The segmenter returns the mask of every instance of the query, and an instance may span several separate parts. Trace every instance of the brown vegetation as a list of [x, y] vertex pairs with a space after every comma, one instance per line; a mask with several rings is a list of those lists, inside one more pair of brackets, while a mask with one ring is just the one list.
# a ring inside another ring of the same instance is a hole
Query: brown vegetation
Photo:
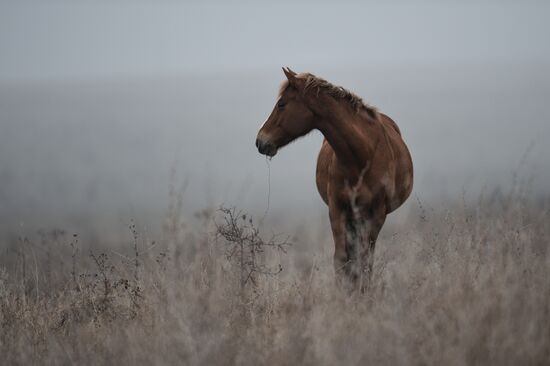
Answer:
[[313, 240], [319, 228], [310, 227], [289, 246], [285, 237], [265, 239], [248, 215], [229, 209], [199, 213], [193, 226], [180, 224], [184, 221], [178, 203], [171, 207], [164, 237], [157, 244], [144, 237], [132, 222], [128, 243], [117, 248], [81, 243], [78, 237], [58, 230], [20, 239], [4, 247], [0, 260], [0, 358], [3, 364], [262, 364], [285, 365], [443, 364], [454, 365], [493, 364], [548, 364], [550, 360], [550, 314], [549, 199], [529, 200], [525, 192], [516, 190], [507, 195], [497, 193], [480, 198], [475, 205], [448, 202], [442, 209], [427, 209], [419, 200], [404, 222], [385, 229], [377, 247], [372, 284], [367, 294], [349, 294], [336, 288], [333, 277], [331, 238]]

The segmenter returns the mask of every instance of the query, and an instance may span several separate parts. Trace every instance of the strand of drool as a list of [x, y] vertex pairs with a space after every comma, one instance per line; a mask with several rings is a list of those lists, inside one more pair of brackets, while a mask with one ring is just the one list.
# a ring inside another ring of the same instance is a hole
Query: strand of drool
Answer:
[[268, 186], [267, 199], [267, 203], [266, 208], [262, 217], [260, 220], [260, 224], [263, 224], [264, 221], [267, 216], [270, 206], [270, 193], [271, 189], [270, 178], [270, 162], [271, 158], [267, 156], [266, 157], [266, 162], [268, 173]]

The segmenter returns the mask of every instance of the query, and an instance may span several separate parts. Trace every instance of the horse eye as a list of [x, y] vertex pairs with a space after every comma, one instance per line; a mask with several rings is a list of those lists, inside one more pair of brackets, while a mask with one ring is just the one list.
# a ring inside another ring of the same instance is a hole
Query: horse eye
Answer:
[[280, 99], [277, 104], [277, 107], [280, 109], [284, 108], [284, 107], [286, 104], [286, 102], [281, 99]]

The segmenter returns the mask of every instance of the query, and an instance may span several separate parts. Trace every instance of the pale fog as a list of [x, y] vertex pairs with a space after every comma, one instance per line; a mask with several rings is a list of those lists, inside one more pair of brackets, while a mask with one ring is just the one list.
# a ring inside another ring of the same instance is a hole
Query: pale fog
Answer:
[[544, 1], [492, 2], [463, 1], [383, 2], [232, 2], [86, 1], [56, 2], [5, 1], [0, 3], [0, 228], [3, 236], [31, 233], [39, 229], [59, 228], [73, 231], [126, 232], [125, 226], [132, 218], [152, 232], [159, 231], [170, 201], [170, 187], [183, 192], [183, 208], [188, 217], [205, 208], [233, 205], [258, 217], [287, 218], [276, 229], [284, 231], [298, 219], [325, 221], [326, 210], [315, 188], [315, 164], [322, 137], [317, 131], [283, 149], [270, 161], [258, 153], [254, 143], [257, 131], [272, 110], [283, 75], [281, 67], [286, 65], [298, 72], [310, 72], [353, 91], [398, 122], [412, 155], [415, 168], [415, 187], [408, 205], [424, 202], [431, 206], [442, 200], [474, 200], [483, 192], [507, 189], [518, 180], [529, 181], [533, 195], [547, 195], [550, 178], [550, 46], [549, 3]]

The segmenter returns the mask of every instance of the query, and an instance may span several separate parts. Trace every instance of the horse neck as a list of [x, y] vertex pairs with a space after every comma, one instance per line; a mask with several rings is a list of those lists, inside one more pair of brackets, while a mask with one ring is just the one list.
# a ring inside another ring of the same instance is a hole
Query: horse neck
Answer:
[[[320, 130], [334, 151], [339, 161], [345, 165], [356, 169], [360, 172], [365, 168], [373, 153], [375, 143], [374, 136], [377, 136], [372, 121], [366, 120], [365, 113], [353, 111], [351, 107], [337, 102], [325, 104], [330, 108], [324, 108], [316, 113], [320, 116], [316, 128]], [[366, 129], [366, 134], [360, 133]]]

